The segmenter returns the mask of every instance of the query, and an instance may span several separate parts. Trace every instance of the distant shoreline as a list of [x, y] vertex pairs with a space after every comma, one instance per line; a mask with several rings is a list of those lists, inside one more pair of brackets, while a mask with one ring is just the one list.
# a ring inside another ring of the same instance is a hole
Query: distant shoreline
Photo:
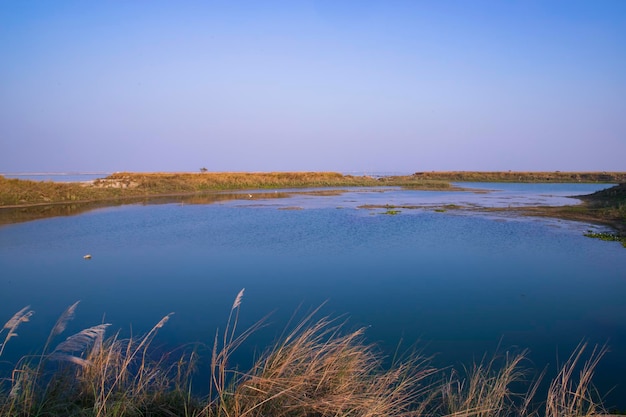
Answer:
[[70, 176], [91, 175], [102, 175], [107, 176], [111, 174], [111, 172], [99, 172], [94, 172], [18, 172], [4, 172], [0, 173], [0, 175], [5, 176]]
[[[411, 174], [399, 174], [392, 171], [352, 171], [343, 173], [336, 173], [347, 177], [388, 178], [413, 177], [434, 180], [440, 180], [464, 182], [553, 182], [558, 181], [565, 182], [586, 182], [593, 183], [597, 182], [614, 183], [626, 182], [626, 172], [614, 171], [418, 171]], [[71, 171], [67, 172], [1, 172], [0, 176], [22, 177], [33, 176], [87, 176], [102, 175], [102, 178], [122, 174], [131, 175], [189, 175], [242, 174], [253, 175], [276, 174], [297, 174], [308, 173], [327, 174], [325, 171], [212, 171], [202, 172], [194, 171], [150, 172], [134, 172], [78, 171]]]

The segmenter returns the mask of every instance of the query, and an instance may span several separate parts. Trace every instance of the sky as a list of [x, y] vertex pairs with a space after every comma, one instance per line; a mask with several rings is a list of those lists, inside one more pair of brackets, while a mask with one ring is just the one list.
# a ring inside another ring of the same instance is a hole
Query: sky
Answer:
[[0, 5], [0, 173], [35, 172], [199, 171], [334, 171], [354, 173], [454, 170], [507, 171], [626, 171], [626, 0], [426, 0], [158, 1], [56, 1], [1, 0]]

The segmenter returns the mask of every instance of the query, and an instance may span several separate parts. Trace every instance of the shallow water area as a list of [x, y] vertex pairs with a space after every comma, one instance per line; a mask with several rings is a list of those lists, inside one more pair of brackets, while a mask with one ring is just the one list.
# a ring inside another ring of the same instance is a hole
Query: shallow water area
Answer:
[[275, 190], [274, 193], [289, 197], [285, 200], [269, 198], [267, 190], [259, 191], [250, 191], [245, 199], [225, 202], [227, 204], [241, 207], [246, 206], [272, 206], [282, 208], [361, 208], [369, 206], [390, 206], [412, 208], [433, 208], [453, 205], [459, 208], [495, 208], [537, 206], [560, 206], [577, 204], [581, 201], [572, 196], [588, 194], [612, 186], [612, 184], [532, 184], [510, 183], [454, 183], [453, 186], [464, 190], [412, 190], [399, 187], [382, 187], [370, 188], [366, 187], [344, 188], [289, 189]]
[[[417, 342], [441, 366], [466, 364], [498, 348], [529, 348], [533, 365], [539, 372], [545, 365], [553, 373], [557, 359], [561, 364], [581, 340], [609, 345], [611, 350], [598, 368], [596, 384], [603, 394], [614, 388], [607, 398], [607, 406], [626, 408], [626, 309], [626, 253], [619, 243], [586, 238], [581, 234], [592, 226], [582, 223], [491, 214], [462, 209], [436, 210], [447, 205], [495, 207], [539, 201], [552, 205], [576, 202], [565, 195], [587, 194], [609, 185], [511, 184], [457, 184], [480, 191], [416, 191], [397, 188], [371, 189], [253, 191], [242, 193], [241, 199], [202, 204], [175, 203], [104, 208], [70, 217], [59, 217], [0, 227], [0, 263], [2, 274], [0, 317], [2, 324], [28, 303], [37, 312], [9, 342], [1, 359], [10, 363], [25, 354], [40, 349], [59, 314], [77, 299], [82, 301], [64, 336], [104, 321], [126, 334], [146, 332], [166, 314], [176, 312], [155, 340], [165, 349], [196, 341], [212, 344], [216, 329], [223, 327], [236, 294], [245, 287], [240, 325], [242, 329], [271, 312], [270, 325], [251, 337], [234, 359], [244, 366], [279, 335], [298, 306], [305, 312], [326, 302], [320, 314], [348, 315], [348, 327], [367, 326], [366, 340], [377, 343], [391, 356], [402, 338], [404, 347]], [[404, 206], [397, 215], [387, 214], [386, 206]], [[91, 260], [82, 259], [89, 252]]]

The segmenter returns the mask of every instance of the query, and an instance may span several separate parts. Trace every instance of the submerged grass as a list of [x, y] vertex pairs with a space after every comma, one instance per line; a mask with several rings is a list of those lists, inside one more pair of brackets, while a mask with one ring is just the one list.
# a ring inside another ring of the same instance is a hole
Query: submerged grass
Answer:
[[[223, 331], [215, 335], [211, 357], [210, 393], [206, 396], [195, 395], [192, 389], [192, 376], [198, 356], [194, 349], [175, 358], [173, 353], [155, 358], [152, 344], [158, 330], [166, 324], [172, 314], [163, 317], [146, 335], [121, 340], [117, 334], [104, 338], [109, 324], [103, 323], [80, 331], [50, 349], [76, 311], [77, 303], [69, 307], [55, 324], [41, 353], [23, 357], [0, 383], [0, 416], [160, 416], [227, 417], [262, 416], [290, 417], [341, 416], [449, 416], [590, 417], [604, 412], [591, 383], [594, 370], [606, 349], [596, 348], [584, 364], [582, 360], [588, 346], [581, 344], [552, 381], [544, 398], [536, 402], [538, 381], [530, 382], [528, 390], [518, 394], [512, 387], [528, 378], [523, 364], [526, 352], [505, 355], [502, 365], [495, 359], [482, 362], [462, 371], [436, 370], [421, 356], [413, 353], [392, 361], [389, 367], [375, 346], [364, 342], [364, 328], [346, 331], [345, 323], [327, 317], [316, 319], [319, 309], [309, 314], [265, 351], [247, 372], [239, 370], [231, 363], [233, 353], [264, 321], [241, 332], [237, 328], [243, 289], [236, 298]], [[34, 312], [27, 306], [10, 318], [0, 331], [0, 336], [4, 336], [3, 349], [21, 324], [28, 321]]]

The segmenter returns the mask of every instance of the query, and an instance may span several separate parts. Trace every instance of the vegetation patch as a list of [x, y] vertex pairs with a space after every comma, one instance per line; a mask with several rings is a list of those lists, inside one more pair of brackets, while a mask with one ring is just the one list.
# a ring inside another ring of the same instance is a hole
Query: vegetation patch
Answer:
[[434, 180], [452, 182], [504, 182], [527, 183], [621, 183], [626, 182], [626, 172], [566, 172], [556, 171], [550, 172], [514, 171], [433, 171], [431, 172], [417, 172], [412, 175], [425, 180]]
[[615, 234], [609, 234], [608, 239], [623, 241], [626, 237], [626, 184], [620, 184], [615, 186], [589, 195], [575, 196], [577, 198], [583, 200], [582, 204], [568, 206], [552, 207], [522, 207], [513, 209], [499, 208], [488, 209], [488, 211], [515, 212], [526, 215], [549, 217], [607, 225], [615, 229]]
[[[447, 182], [424, 180], [411, 176], [400, 176], [377, 178], [366, 176], [353, 176], [330, 172], [221, 173], [205, 173], [116, 173], [104, 178], [95, 180], [91, 183], [57, 183], [49, 181], [37, 181], [10, 179], [0, 176], [0, 207], [20, 207], [36, 205], [77, 203], [125, 199], [129, 198], [192, 194], [210, 191], [279, 189], [298, 188], [399, 186], [415, 189], [445, 189], [451, 187]], [[314, 193], [321, 195], [334, 195], [341, 190], [321, 190]]]
[[597, 233], [589, 231], [583, 235], [592, 238], [599, 239], [605, 241], [610, 241], [621, 242], [626, 249], [626, 236], [621, 236], [617, 234], [613, 233], [607, 233], [605, 232]]
[[[309, 314], [260, 355], [248, 370], [239, 369], [232, 362], [233, 354], [264, 321], [241, 332], [237, 328], [243, 294], [243, 289], [235, 299], [222, 332], [216, 334], [210, 356], [210, 373], [203, 382], [210, 387], [208, 394], [196, 394], [192, 388], [192, 376], [199, 359], [198, 349], [158, 356], [152, 346], [159, 330], [169, 322], [173, 313], [166, 315], [145, 335], [123, 340], [117, 335], [106, 337], [110, 324], [105, 323], [94, 325], [66, 338], [62, 336], [79, 303], [70, 306], [60, 315], [41, 350], [20, 359], [6, 375], [0, 375], [0, 415], [4, 417], [62, 417], [151, 416], [228, 417], [261, 416], [293, 417], [354, 416], [360, 417], [405, 416], [437, 417], [446, 416], [517, 417], [591, 417], [606, 413], [592, 382], [593, 371], [608, 349], [596, 347], [589, 352], [585, 343], [579, 346], [556, 374], [543, 397], [537, 398], [540, 379], [528, 382], [525, 352], [510, 353], [457, 370], [451, 368], [435, 369], [427, 359], [414, 353], [397, 355], [389, 366], [375, 346], [365, 342], [365, 328], [347, 331], [341, 323], [328, 317], [315, 319], [319, 309]], [[0, 356], [21, 325], [32, 319], [34, 311], [28, 306], [13, 315], [0, 330]], [[525, 383], [529, 389], [518, 390]]]
[[451, 210], [463, 208], [461, 206], [454, 204], [447, 204], [442, 207], [433, 209], [436, 212], [446, 212], [447, 210]]

